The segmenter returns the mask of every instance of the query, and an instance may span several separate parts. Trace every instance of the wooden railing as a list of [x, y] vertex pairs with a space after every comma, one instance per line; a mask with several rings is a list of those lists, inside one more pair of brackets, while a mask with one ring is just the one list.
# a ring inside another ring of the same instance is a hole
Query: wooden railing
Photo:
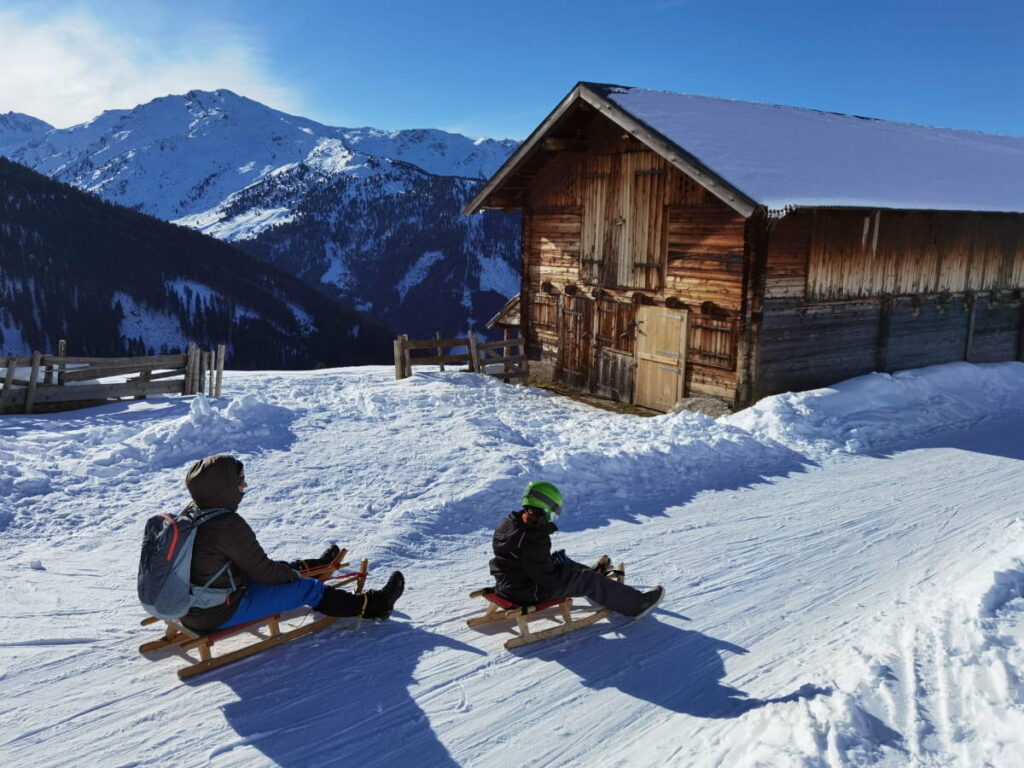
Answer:
[[[98, 404], [108, 400], [129, 397], [140, 399], [159, 394], [195, 394], [203, 391], [213, 396], [220, 396], [224, 362], [225, 348], [222, 344], [214, 351], [203, 351], [191, 343], [186, 354], [113, 358], [72, 356], [63, 355], [63, 342], [58, 355], [44, 355], [37, 351], [30, 356], [0, 358], [4, 370], [0, 392], [0, 413], [18, 413], [29, 414], [41, 410], [59, 410]], [[114, 382], [102, 382], [98, 380], [114, 377], [122, 379]]]
[[[528, 374], [524, 343], [523, 338], [517, 338], [476, 344], [478, 359], [478, 370], [483, 373], [507, 380], [519, 378], [526, 378]], [[518, 348], [518, 353], [513, 353], [514, 348]]]
[[[419, 365], [437, 365], [443, 370], [447, 364], [466, 364], [470, 372], [480, 372], [507, 380], [527, 377], [527, 366], [523, 338], [507, 339], [494, 342], [480, 342], [472, 333], [468, 337], [444, 339], [438, 331], [434, 339], [422, 340], [411, 340], [405, 335], [398, 336], [394, 342], [395, 378], [402, 379], [411, 376], [413, 367]], [[429, 354], [413, 356], [413, 351], [425, 351]], [[452, 349], [465, 348], [465, 353], [453, 353]], [[519, 349], [518, 354], [512, 354], [511, 349]]]

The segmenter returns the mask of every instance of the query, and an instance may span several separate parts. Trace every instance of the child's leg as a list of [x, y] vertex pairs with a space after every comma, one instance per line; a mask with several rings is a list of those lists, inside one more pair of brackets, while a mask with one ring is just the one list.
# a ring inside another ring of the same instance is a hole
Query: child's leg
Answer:
[[566, 581], [559, 593], [566, 597], [587, 597], [602, 606], [627, 616], [636, 616], [643, 611], [643, 595], [639, 590], [596, 572], [589, 567], [570, 561], [570, 567], [566, 569]]
[[243, 593], [238, 607], [230, 619], [216, 629], [223, 629], [256, 620], [305, 605], [314, 607], [323, 599], [325, 584], [317, 579], [302, 578], [290, 583], [269, 585], [265, 584], [247, 583], [247, 587]]

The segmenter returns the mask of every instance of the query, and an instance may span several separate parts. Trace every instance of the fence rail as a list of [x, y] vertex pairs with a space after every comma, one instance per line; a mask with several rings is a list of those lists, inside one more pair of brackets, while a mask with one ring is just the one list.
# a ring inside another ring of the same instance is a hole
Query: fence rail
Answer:
[[[0, 414], [13, 413], [29, 414], [42, 410], [49, 411], [100, 404], [109, 400], [130, 397], [141, 399], [154, 395], [179, 393], [185, 395], [205, 392], [212, 396], [220, 396], [226, 346], [220, 344], [215, 351], [202, 351], [194, 344], [190, 344], [185, 354], [114, 358], [66, 356], [66, 342], [60, 341], [58, 355], [44, 355], [38, 351], [29, 356], [11, 356], [0, 358], [2, 377], [0, 381]], [[122, 381], [102, 382], [98, 380], [119, 377]]]
[[[419, 365], [439, 365], [443, 371], [446, 364], [467, 364], [469, 371], [483, 373], [507, 380], [525, 379], [528, 375], [524, 343], [522, 338], [500, 340], [492, 342], [481, 342], [472, 334], [462, 338], [442, 338], [438, 331], [434, 339], [420, 340], [410, 340], [407, 335], [398, 336], [394, 341], [395, 379], [402, 379], [411, 376], [413, 367]], [[412, 355], [413, 351], [433, 351], [432, 355]], [[452, 353], [451, 349], [466, 348], [466, 353]], [[512, 354], [513, 348], [518, 348], [518, 353]]]

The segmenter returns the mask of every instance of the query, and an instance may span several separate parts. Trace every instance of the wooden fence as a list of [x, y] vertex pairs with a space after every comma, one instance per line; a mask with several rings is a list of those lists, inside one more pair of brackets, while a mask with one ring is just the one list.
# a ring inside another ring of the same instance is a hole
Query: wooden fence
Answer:
[[[37, 351], [31, 356], [0, 358], [4, 373], [0, 390], [0, 414], [63, 410], [100, 404], [112, 399], [131, 397], [138, 399], [161, 394], [194, 394], [205, 392], [212, 396], [220, 396], [224, 362], [225, 346], [220, 344], [215, 351], [203, 351], [191, 343], [186, 354], [115, 358], [68, 356], [64, 354], [65, 346], [62, 341], [57, 355], [44, 355]], [[111, 377], [127, 377], [115, 382], [98, 382]]]
[[[411, 340], [405, 335], [398, 336], [394, 342], [395, 372], [396, 379], [411, 377], [413, 366], [438, 365], [443, 372], [446, 364], [467, 365], [470, 372], [480, 372], [507, 380], [526, 378], [528, 374], [523, 338], [505, 339], [493, 342], [480, 342], [472, 333], [468, 337], [444, 339], [438, 331], [434, 339], [422, 340]], [[455, 348], [466, 348], [466, 353], [452, 353]], [[413, 351], [428, 353], [414, 356]], [[514, 354], [512, 350], [517, 348], [519, 352]]]

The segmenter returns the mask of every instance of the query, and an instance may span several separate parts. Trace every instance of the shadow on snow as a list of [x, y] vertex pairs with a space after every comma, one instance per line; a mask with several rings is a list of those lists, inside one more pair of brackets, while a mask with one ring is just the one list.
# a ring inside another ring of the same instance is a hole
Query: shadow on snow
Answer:
[[711, 719], [733, 718], [768, 704], [789, 702], [833, 693], [830, 689], [807, 684], [786, 695], [767, 699], [750, 698], [742, 691], [721, 683], [726, 674], [723, 654], [747, 654], [746, 648], [691, 630], [685, 630], [656, 620], [652, 617], [635, 626], [627, 624], [618, 635], [592, 635], [579, 642], [549, 644], [523, 653], [539, 660], [558, 663], [579, 677], [584, 686], [591, 689], [616, 689], [626, 695], [676, 713]]
[[247, 745], [260, 751], [267, 759], [284, 768], [299, 768], [343, 762], [361, 765], [413, 765], [452, 766], [457, 765], [410, 693], [421, 656], [441, 647], [485, 656], [481, 650], [401, 621], [378, 624], [365, 622], [353, 633], [330, 630], [298, 644], [275, 651], [282, 656], [274, 664], [242, 662], [199, 679], [194, 685], [215, 678], [232, 688], [238, 699], [222, 708], [227, 721], [240, 737], [237, 741], [223, 746], [209, 757]]

